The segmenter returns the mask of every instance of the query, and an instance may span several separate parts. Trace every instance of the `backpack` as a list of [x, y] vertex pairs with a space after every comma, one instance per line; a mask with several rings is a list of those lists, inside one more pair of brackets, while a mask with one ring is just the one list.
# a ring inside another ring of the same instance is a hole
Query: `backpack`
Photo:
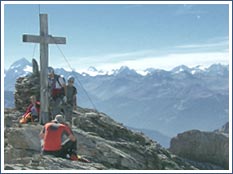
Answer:
[[52, 96], [56, 98], [56, 97], [60, 97], [65, 95], [64, 88], [63, 86], [62, 88], [62, 85], [59, 80], [60, 76], [62, 78], [65, 83], [65, 78], [59, 75], [54, 74], [56, 75], [54, 76], [55, 82], [55, 87], [57, 82], [58, 83], [60, 87], [61, 88], [56, 88], [52, 89]]
[[29, 113], [22, 117], [19, 121], [19, 123], [24, 124], [25, 124], [29, 122], [34, 122], [34, 120], [31, 114], [31, 112], [29, 112]]
[[63, 88], [61, 82], [60, 84], [59, 77], [60, 79], [61, 77], [66, 84], [65, 78], [63, 76], [55, 74], [54, 76], [56, 83], [57, 81], [59, 85], [62, 89]]

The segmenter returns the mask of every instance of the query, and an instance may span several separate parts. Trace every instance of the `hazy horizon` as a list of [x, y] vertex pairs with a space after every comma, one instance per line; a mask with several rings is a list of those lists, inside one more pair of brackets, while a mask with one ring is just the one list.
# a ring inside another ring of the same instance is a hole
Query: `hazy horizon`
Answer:
[[64, 45], [49, 45], [49, 65], [55, 67], [70, 68], [65, 59], [66, 58], [75, 70], [86, 69], [91, 66], [95, 66], [98, 69], [115, 69], [123, 66], [127, 66], [134, 69], [142, 70], [150, 67], [160, 69], [171, 69], [182, 64], [193, 67], [198, 65], [207, 66], [216, 63], [229, 64], [230, 59], [229, 50], [229, 22], [229, 4], [223, 2], [215, 5], [213, 1], [208, 4], [201, 4], [201, 2], [182, 2], [178, 1], [173, 4], [155, 4], [158, 2], [153, 2], [145, 5], [143, 1], [138, 4], [131, 2], [133, 4], [123, 4], [123, 1], [118, 4], [110, 4], [110, 1], [105, 4], [56, 4], [60, 2], [53, 2], [53, 4], [42, 4], [39, 6], [37, 1], [33, 4], [14, 4], [5, 2], [1, 13], [4, 17], [4, 51], [4, 68], [8, 68], [16, 60], [21, 57], [25, 57], [29, 59], [34, 58], [39, 62], [39, 44], [27, 43], [22, 43], [22, 35], [27, 34], [38, 35], [39, 31], [39, 13], [48, 13], [49, 34], [61, 37], [66, 37], [68, 42]]

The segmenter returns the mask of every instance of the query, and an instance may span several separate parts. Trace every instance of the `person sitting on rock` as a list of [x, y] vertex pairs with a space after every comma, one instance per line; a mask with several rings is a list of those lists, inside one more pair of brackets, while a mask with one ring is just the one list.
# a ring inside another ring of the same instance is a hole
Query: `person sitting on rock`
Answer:
[[33, 95], [30, 97], [31, 103], [27, 108], [26, 111], [22, 117], [22, 118], [18, 121], [22, 124], [26, 123], [31, 122], [39, 121], [40, 107], [40, 102], [36, 100], [36, 96]]
[[[47, 155], [53, 155], [57, 157], [60, 157], [73, 160], [78, 160], [78, 158], [76, 152], [77, 148], [76, 143], [76, 139], [72, 131], [66, 123], [62, 115], [56, 115], [54, 120], [50, 122], [45, 124], [39, 135], [42, 140], [42, 154]], [[63, 142], [62, 141], [65, 135], [66, 139], [68, 137], [68, 139], [67, 139]]]
[[[66, 85], [65, 80], [63, 77], [63, 76], [55, 74], [54, 70], [52, 67], [48, 67], [48, 85], [50, 92], [50, 115], [53, 116], [58, 115], [56, 114], [61, 114], [62, 110], [64, 110], [64, 104], [65, 104], [67, 100], [66, 95]], [[51, 120], [53, 119], [52, 117]]]

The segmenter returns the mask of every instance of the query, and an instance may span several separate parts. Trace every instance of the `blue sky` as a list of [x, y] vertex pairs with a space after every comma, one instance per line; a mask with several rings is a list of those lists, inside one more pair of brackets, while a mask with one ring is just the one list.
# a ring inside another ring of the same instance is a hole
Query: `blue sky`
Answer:
[[[79, 70], [94, 66], [100, 69], [108, 69], [117, 68], [124, 65], [137, 69], [143, 69], [151, 67], [163, 69], [170, 69], [181, 64], [192, 66], [202, 65], [208, 66], [214, 63], [218, 63], [229, 64], [229, 8], [227, 4], [186, 4], [181, 4], [80, 4], [70, 5], [66, 4], [54, 5], [40, 4], [40, 13], [47, 13], [49, 22], [49, 35], [66, 37], [67, 41], [66, 45], [59, 45], [59, 47], [69, 61], [73, 69]], [[39, 61], [39, 46], [32, 43], [22, 43], [22, 34], [39, 34], [39, 4], [27, 4], [5, 4], [4, 9], [4, 68], [8, 69], [13, 62], [23, 57], [31, 60], [33, 56]], [[49, 66], [69, 68], [63, 57], [56, 45], [50, 45], [49, 50]]]

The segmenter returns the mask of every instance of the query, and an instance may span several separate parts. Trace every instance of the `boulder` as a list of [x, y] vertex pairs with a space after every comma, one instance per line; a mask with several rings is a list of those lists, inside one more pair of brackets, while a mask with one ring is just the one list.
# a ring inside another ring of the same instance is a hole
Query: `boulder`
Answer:
[[36, 59], [32, 59], [32, 60], [33, 74], [38, 75], [39, 73], [39, 67], [37, 62]]
[[170, 149], [169, 150], [173, 153], [181, 157], [196, 161], [201, 162], [211, 163], [216, 165], [221, 166], [225, 169], [229, 169], [229, 140], [227, 135], [221, 133], [209, 132], [204, 132], [197, 130], [192, 130], [177, 135], [176, 137], [172, 138], [170, 145]]

